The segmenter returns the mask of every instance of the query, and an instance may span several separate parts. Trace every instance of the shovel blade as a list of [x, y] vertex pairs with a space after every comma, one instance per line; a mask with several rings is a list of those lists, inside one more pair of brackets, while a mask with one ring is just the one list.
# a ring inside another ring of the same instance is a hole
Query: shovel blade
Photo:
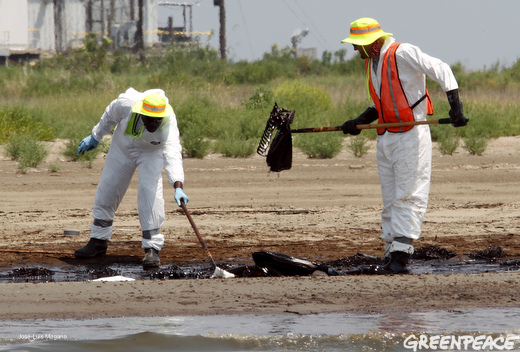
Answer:
[[234, 278], [235, 276], [235, 275], [225, 270], [218, 267], [216, 267], [214, 272], [211, 278]]

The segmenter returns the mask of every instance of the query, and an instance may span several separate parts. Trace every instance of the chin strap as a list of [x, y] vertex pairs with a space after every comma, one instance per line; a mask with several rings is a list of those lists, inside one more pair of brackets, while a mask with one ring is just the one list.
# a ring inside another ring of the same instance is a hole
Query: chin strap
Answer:
[[367, 91], [368, 99], [371, 100], [370, 87], [370, 82], [369, 84], [371, 69], [372, 61], [369, 57], [367, 60], [366, 67], [367, 65], [366, 76], [366, 89]]
[[[132, 140], [141, 138], [143, 132], [145, 127], [141, 119], [141, 118], [140, 114], [134, 113], [133, 113], [128, 123], [127, 129], [125, 130], [125, 134], [131, 136]], [[141, 123], [141, 125], [138, 130], [139, 123]]]
[[132, 137], [132, 140], [136, 139], [140, 139], [144, 130], [145, 126], [143, 126], [145, 125], [141, 126], [139, 130], [135, 133], [137, 134], [132, 134], [131, 139]]

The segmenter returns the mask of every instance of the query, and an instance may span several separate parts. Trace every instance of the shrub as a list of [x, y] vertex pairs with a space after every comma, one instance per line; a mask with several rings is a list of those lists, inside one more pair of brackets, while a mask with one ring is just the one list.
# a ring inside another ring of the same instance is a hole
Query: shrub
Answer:
[[231, 129], [236, 129], [236, 133], [237, 133], [247, 140], [252, 139], [256, 141], [259, 141], [268, 120], [271, 108], [265, 109], [257, 109], [253, 111], [243, 111], [239, 110], [231, 111], [227, 114], [234, 125], [233, 127], [227, 127]]
[[327, 92], [319, 87], [297, 81], [292, 81], [283, 83], [274, 89], [275, 100], [279, 106], [289, 110], [296, 110], [301, 121], [304, 122], [318, 112], [330, 110], [333, 106], [331, 97]]
[[479, 136], [471, 135], [471, 136], [464, 138], [463, 137], [464, 145], [464, 149], [468, 151], [471, 155], [479, 155], [479, 156], [483, 154], [487, 147], [487, 139], [483, 137]]
[[226, 73], [224, 78], [226, 84], [265, 84], [281, 76], [287, 75], [287, 72], [284, 72], [284, 65], [275, 61], [262, 61], [258, 62], [239, 62], [233, 66], [233, 68]]
[[22, 134], [14, 134], [10, 136], [5, 147], [6, 153], [15, 160], [19, 161], [18, 167], [21, 172], [25, 173], [28, 167], [36, 167], [40, 165], [48, 154], [48, 152], [42, 142], [39, 142], [36, 136], [28, 133], [24, 133]]
[[370, 147], [366, 145], [366, 138], [362, 136], [351, 136], [348, 140], [347, 148], [352, 151], [355, 157], [360, 158], [364, 156], [368, 151]]
[[191, 130], [192, 131], [198, 130], [203, 136], [213, 136], [215, 129], [219, 128], [218, 123], [215, 123], [217, 111], [220, 109], [206, 97], [201, 97], [193, 93], [190, 97], [181, 103], [176, 104], [175, 111], [177, 118], [177, 123], [181, 136], [187, 131]]
[[303, 152], [310, 158], [316, 158], [321, 159], [332, 158], [340, 153], [342, 147], [343, 135], [332, 133], [318, 133], [314, 134], [306, 134], [298, 135], [295, 139], [295, 146]]
[[227, 138], [221, 139], [217, 142], [217, 152], [222, 154], [228, 157], [247, 157], [251, 156], [255, 153], [257, 145], [255, 141], [249, 140], [245, 140], [242, 138], [235, 136], [228, 136]]
[[493, 103], [489, 101], [481, 101], [470, 104], [464, 104], [464, 113], [470, 118], [467, 126], [463, 128], [457, 128], [457, 133], [461, 133], [461, 136], [466, 137], [470, 135], [482, 136], [488, 138], [496, 138], [502, 136], [514, 136], [520, 134], [520, 106], [516, 104]]
[[258, 109], [263, 109], [267, 108], [272, 107], [274, 99], [272, 90], [263, 86], [259, 86], [253, 94], [245, 104], [246, 108], [251, 110]]
[[442, 155], [452, 155], [458, 147], [460, 143], [460, 137], [458, 136], [449, 136], [451, 137], [443, 138], [438, 140], [440, 150]]
[[23, 134], [30, 134], [39, 140], [49, 140], [53, 139], [55, 134], [53, 129], [43, 117], [41, 113], [35, 110], [29, 110], [21, 106], [13, 106], [0, 109], [0, 143], [5, 143], [12, 135]]
[[55, 164], [51, 164], [50, 166], [49, 164], [49, 171], [52, 173], [56, 173], [60, 171], [61, 169], [61, 167], [60, 166]]
[[446, 125], [442, 126], [440, 125], [436, 125], [430, 129], [431, 131], [432, 140], [437, 142], [442, 155], [452, 155], [458, 147], [460, 143], [460, 136], [456, 134], [457, 130], [456, 130], [450, 125]]
[[92, 163], [96, 158], [99, 152], [105, 149], [105, 144], [104, 140], [100, 141], [98, 147], [94, 149], [84, 153], [83, 155], [78, 154], [77, 150], [80, 143], [83, 138], [77, 136], [70, 139], [66, 144], [63, 154], [67, 157], [73, 161], [79, 161], [88, 168], [92, 168]]
[[183, 148], [183, 152], [185, 156], [190, 157], [202, 159], [208, 155], [210, 151], [211, 146], [211, 142], [205, 139], [205, 135], [200, 129], [193, 127], [189, 127], [184, 130], [183, 135], [181, 140]]

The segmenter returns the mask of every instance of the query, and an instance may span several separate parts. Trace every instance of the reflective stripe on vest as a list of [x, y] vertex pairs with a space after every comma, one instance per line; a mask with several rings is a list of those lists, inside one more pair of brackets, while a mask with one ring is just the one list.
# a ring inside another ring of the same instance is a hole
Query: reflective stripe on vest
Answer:
[[[401, 43], [393, 43], [382, 58], [382, 68], [380, 98], [377, 95], [372, 83], [372, 79], [370, 72], [371, 59], [367, 59], [365, 65], [365, 70], [369, 78], [369, 91], [379, 115], [378, 123], [385, 123], [408, 122], [414, 121], [413, 108], [419, 104], [415, 103], [411, 108], [408, 102], [399, 77], [396, 59], [396, 53], [397, 49]], [[404, 126], [406, 127], [378, 128], [377, 131], [378, 135], [382, 135], [387, 130], [391, 132], [404, 132], [413, 128], [413, 126]], [[433, 107], [428, 93], [426, 89], [426, 95], [418, 101], [421, 102], [426, 96], [428, 104], [427, 114], [433, 114]]]

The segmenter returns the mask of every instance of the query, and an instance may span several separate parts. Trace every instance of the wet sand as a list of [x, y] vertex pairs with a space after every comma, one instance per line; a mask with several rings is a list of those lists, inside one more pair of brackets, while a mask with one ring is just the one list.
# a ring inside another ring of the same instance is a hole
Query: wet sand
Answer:
[[119, 282], [80, 282], [4, 284], [0, 308], [2, 319], [27, 319], [40, 318], [55, 319], [136, 316], [213, 315], [248, 314], [311, 314], [341, 312], [364, 313], [379, 313], [397, 311], [453, 310], [468, 308], [497, 308], [518, 307], [520, 299], [520, 283], [517, 273], [486, 273], [476, 274], [377, 276], [250, 278]]

